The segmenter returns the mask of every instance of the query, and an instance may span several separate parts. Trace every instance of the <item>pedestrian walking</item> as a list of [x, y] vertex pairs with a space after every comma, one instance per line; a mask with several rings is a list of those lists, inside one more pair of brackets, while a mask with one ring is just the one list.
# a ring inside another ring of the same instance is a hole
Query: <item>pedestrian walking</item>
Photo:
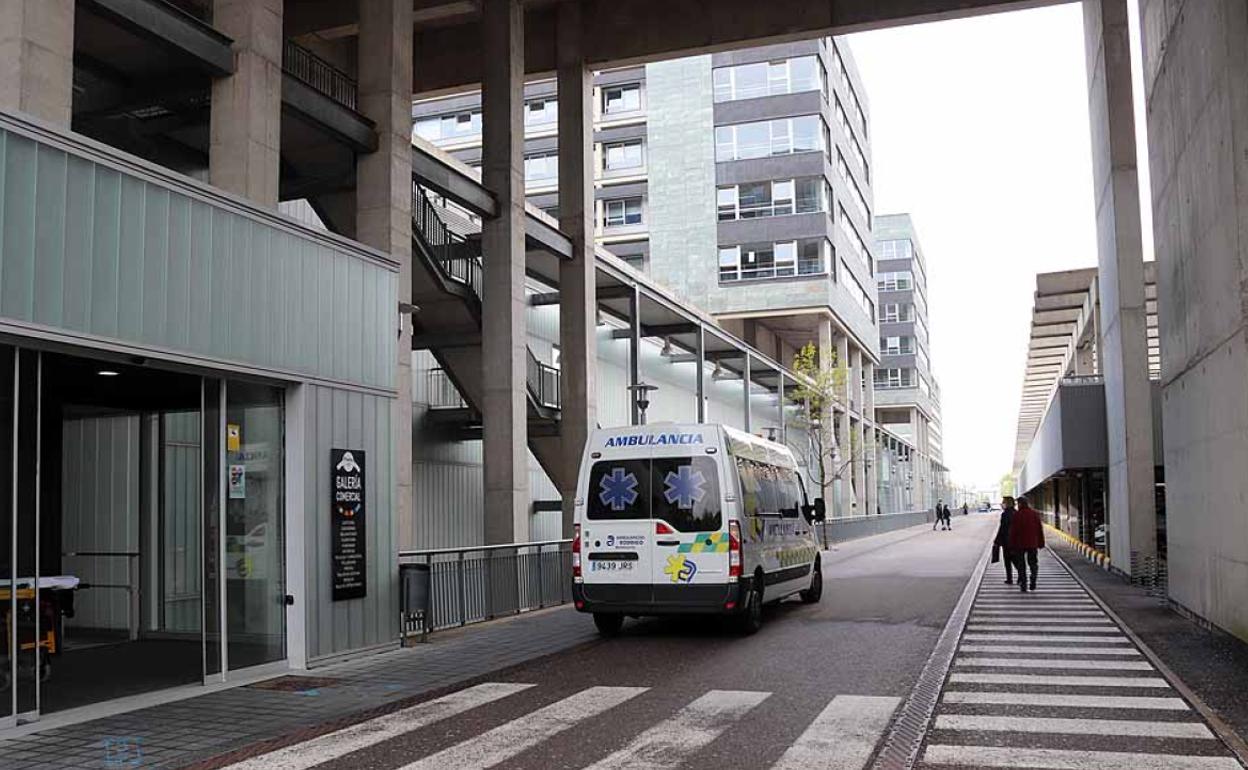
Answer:
[[[1025, 498], [1019, 498], [1018, 507], [1012, 518], [1008, 540], [1010, 549], [1013, 553], [1021, 592], [1035, 591], [1037, 582], [1038, 550], [1045, 547], [1043, 528], [1039, 513], [1030, 507]], [[1027, 574], [1028, 568], [1030, 572], [1029, 580]]]
[[1009, 543], [1009, 535], [1013, 516], [1015, 512], [1015, 501], [1012, 496], [1004, 496], [1002, 502], [1002, 511], [997, 532], [994, 540], [991, 560], [994, 564], [1000, 559], [1004, 563], [1005, 575], [1005, 585], [1013, 584], [1013, 577], [1014, 559]]
[[952, 514], [949, 507], [946, 503], [944, 506], [944, 514], [945, 530], [952, 530]]
[[962, 508], [962, 515], [966, 517], [969, 513], [969, 509], [968, 504], [964, 501]]
[[932, 529], [935, 530], [943, 524], [943, 513], [941, 500], [937, 502], [934, 511], [934, 521]]

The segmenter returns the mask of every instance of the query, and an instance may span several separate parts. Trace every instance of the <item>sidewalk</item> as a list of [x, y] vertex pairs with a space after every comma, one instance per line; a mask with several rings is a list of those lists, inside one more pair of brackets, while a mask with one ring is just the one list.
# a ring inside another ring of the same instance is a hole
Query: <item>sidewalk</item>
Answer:
[[213, 767], [362, 720], [421, 699], [432, 692], [598, 639], [591, 620], [566, 606], [432, 635], [429, 643], [320, 668], [303, 675], [291, 675], [103, 718], [0, 741], [0, 769], [60, 768]]
[[1241, 738], [1248, 738], [1248, 644], [1217, 629], [1208, 629], [1172, 608], [1164, 599], [1149, 595], [1146, 589], [1137, 586], [1089, 561], [1068, 544], [1050, 538], [1050, 546], [1105, 604], [1209, 707]]

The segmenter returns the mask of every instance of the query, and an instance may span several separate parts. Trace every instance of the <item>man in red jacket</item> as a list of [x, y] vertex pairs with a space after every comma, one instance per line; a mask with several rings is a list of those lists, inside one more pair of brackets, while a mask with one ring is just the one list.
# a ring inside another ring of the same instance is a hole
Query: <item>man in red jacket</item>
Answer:
[[[1018, 507], [1011, 520], [1009, 531], [1009, 549], [1014, 556], [1020, 591], [1036, 590], [1038, 559], [1038, 550], [1045, 546], [1042, 522], [1039, 513], [1030, 507], [1026, 499], [1021, 497], [1017, 499]], [[1030, 567], [1030, 580], [1027, 579], [1027, 567]]]

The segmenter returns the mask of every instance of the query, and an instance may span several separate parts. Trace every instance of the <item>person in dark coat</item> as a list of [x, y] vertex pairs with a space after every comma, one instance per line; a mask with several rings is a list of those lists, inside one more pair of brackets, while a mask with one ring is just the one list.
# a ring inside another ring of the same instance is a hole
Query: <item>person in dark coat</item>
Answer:
[[[1036, 588], [1039, 549], [1045, 547], [1042, 522], [1039, 513], [1030, 507], [1024, 498], [1020, 498], [1018, 508], [1012, 518], [1008, 541], [1014, 556], [1020, 591], [1025, 592], [1029, 589], [1034, 592]], [[1030, 567], [1030, 580], [1027, 580], [1027, 567]]]
[[993, 561], [995, 562], [999, 553], [1004, 565], [1006, 577], [1004, 583], [1013, 585], [1013, 576], [1014, 558], [1009, 546], [1009, 535], [1013, 516], [1015, 512], [1015, 499], [1010, 496], [1005, 496], [1002, 501], [1002, 510], [996, 535], [994, 539], [994, 546]]

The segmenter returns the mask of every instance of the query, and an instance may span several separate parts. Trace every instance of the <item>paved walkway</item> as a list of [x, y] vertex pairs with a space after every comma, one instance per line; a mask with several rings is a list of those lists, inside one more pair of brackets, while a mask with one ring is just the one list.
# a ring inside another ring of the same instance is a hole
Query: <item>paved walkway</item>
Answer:
[[1000, 567], [989, 568], [984, 574], [921, 756], [920, 767], [1094, 768], [1238, 770], [1242, 767], [1202, 719], [1048, 550], [1042, 550], [1037, 591], [1022, 594], [1015, 585], [1004, 585]]
[[293, 676], [207, 694], [170, 703], [0, 741], [0, 769], [176, 767], [216, 764], [226, 756], [245, 756], [295, 738], [307, 738], [398, 707], [443, 688], [472, 681], [493, 672], [597, 639], [593, 624], [568, 606], [431, 636], [430, 643], [312, 670], [307, 679]]

